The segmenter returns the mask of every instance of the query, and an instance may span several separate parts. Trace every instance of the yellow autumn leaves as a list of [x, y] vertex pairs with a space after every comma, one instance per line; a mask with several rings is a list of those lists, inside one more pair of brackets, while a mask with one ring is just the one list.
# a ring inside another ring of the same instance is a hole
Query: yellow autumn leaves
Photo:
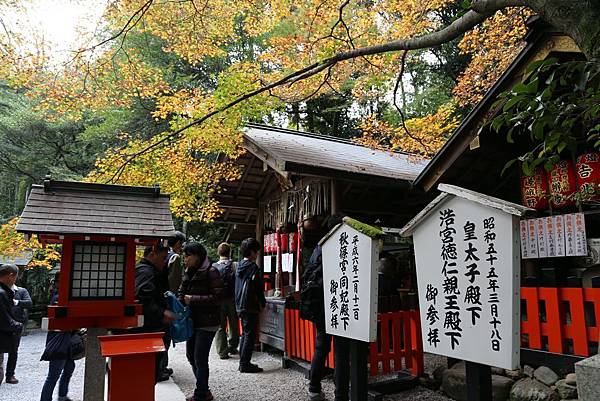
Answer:
[[[221, 210], [210, 195], [220, 191], [220, 182], [239, 178], [239, 172], [232, 163], [218, 163], [219, 154], [232, 161], [242, 153], [240, 128], [248, 121], [260, 121], [287, 102], [297, 102], [305, 98], [350, 87], [357, 101], [371, 97], [383, 97], [390, 91], [400, 68], [401, 53], [390, 53], [350, 60], [310, 78], [280, 87], [241, 103], [172, 139], [169, 135], [208, 113], [214, 112], [241, 95], [278, 80], [291, 72], [341, 51], [424, 34], [440, 28], [441, 22], [435, 13], [456, 2], [449, 0], [382, 0], [370, 2], [330, 0], [196, 0], [184, 1], [112, 0], [103, 17], [110, 30], [104, 37], [116, 37], [102, 46], [77, 53], [58, 73], [45, 68], [44, 53], [25, 62], [10, 52], [0, 54], [10, 67], [12, 85], [27, 88], [49, 115], [64, 115], [77, 119], [83, 114], [116, 107], [128, 108], [135, 102], [148, 100], [154, 105], [153, 118], [169, 121], [170, 130], [149, 140], [140, 139], [134, 132], [126, 147], [112, 150], [99, 158], [89, 180], [136, 185], [158, 185], [172, 196], [172, 211], [178, 217], [188, 220], [213, 220]], [[372, 117], [362, 123], [363, 136], [356, 141], [365, 145], [430, 155], [436, 151], [458, 124], [454, 104], [466, 107], [479, 100], [518, 50], [524, 31], [524, 13], [515, 9], [501, 13], [465, 37], [461, 44], [462, 51], [473, 55], [473, 61], [454, 89], [455, 102], [442, 106], [435, 114], [405, 121], [409, 134], [402, 128], [393, 127]], [[163, 51], [184, 61], [216, 82], [214, 88], [198, 87], [168, 79], [174, 66], [160, 66], [142, 54], [144, 41], [159, 42]], [[224, 67], [217, 72], [206, 71], [215, 59]], [[146, 153], [145, 149], [164, 139], [164, 144]], [[135, 47], [128, 42], [134, 36], [141, 39]], [[8, 47], [0, 36], [0, 48]]]

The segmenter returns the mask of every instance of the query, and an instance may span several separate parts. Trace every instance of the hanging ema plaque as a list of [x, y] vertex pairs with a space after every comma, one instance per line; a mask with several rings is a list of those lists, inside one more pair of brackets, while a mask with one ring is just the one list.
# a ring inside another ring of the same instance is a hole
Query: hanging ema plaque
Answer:
[[413, 235], [417, 269], [417, 277], [424, 351], [473, 362], [510, 369], [519, 367], [519, 309], [520, 217], [528, 208], [456, 187], [442, 184], [438, 187], [443, 193], [427, 207], [402, 230], [403, 235]]
[[376, 263], [379, 259], [380, 240], [376, 239], [384, 234], [380, 230], [346, 217], [343, 223], [334, 228], [330, 233], [321, 240], [322, 249], [324, 298], [326, 325], [326, 333], [367, 342], [375, 341], [377, 334], [377, 299], [378, 287]]

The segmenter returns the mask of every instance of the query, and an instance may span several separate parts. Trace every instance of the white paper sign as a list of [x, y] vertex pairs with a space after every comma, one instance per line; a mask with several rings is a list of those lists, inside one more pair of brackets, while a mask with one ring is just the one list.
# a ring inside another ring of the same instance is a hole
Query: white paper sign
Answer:
[[528, 225], [526, 221], [522, 220], [520, 222], [520, 234], [521, 254], [524, 259], [530, 258], [529, 257], [528, 237]]
[[520, 365], [519, 277], [520, 265], [519, 243], [523, 233], [523, 225], [519, 226], [518, 217], [458, 196], [436, 206], [433, 210], [414, 230], [414, 243], [417, 266], [417, 279], [424, 351], [460, 359], [513, 370]]
[[537, 225], [538, 245], [538, 257], [543, 258], [548, 257], [547, 242], [545, 219], [535, 219], [535, 224]]
[[588, 252], [586, 235], [585, 226], [584, 213], [576, 213], [575, 216], [575, 226], [576, 240], [575, 238], [576, 246], [576, 254], [581, 256], [585, 256]]
[[377, 341], [377, 301], [378, 285], [376, 264], [379, 258], [379, 246], [377, 241], [347, 225], [343, 224], [322, 244], [323, 277], [325, 309], [326, 333], [367, 342]]
[[[570, 214], [551, 216], [542, 218], [522, 220], [520, 227], [521, 246], [523, 259], [552, 257], [573, 256], [587, 256], [587, 249], [585, 239], [585, 222], [583, 213]], [[533, 243], [534, 241], [537, 245], [537, 250]]]
[[528, 224], [528, 240], [529, 258], [538, 258], [538, 254], [537, 225], [533, 219], [525, 220]]
[[553, 216], [554, 230], [555, 237], [556, 255], [557, 257], [561, 257], [566, 256], [565, 247], [564, 219], [562, 215]]
[[292, 253], [287, 253], [282, 255], [282, 271], [285, 272], [293, 272], [294, 270], [294, 258]]
[[550, 216], [545, 218], [546, 226], [547, 247], [548, 251], [548, 257], [557, 257], [556, 250], [556, 243], [554, 225], [554, 218]]
[[266, 256], [263, 256], [263, 269], [264, 273], [268, 273], [272, 272], [272, 260], [273, 260], [272, 256], [268, 255], [264, 255]]
[[565, 244], [565, 248], [566, 256], [576, 256], [576, 242], [575, 215], [573, 214], [568, 214], [564, 216], [564, 224]]

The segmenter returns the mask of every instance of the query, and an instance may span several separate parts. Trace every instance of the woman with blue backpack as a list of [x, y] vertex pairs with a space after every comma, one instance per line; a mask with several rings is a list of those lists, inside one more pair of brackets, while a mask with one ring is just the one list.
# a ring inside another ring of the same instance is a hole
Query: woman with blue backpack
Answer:
[[186, 355], [196, 378], [196, 386], [193, 396], [186, 401], [210, 401], [214, 398], [209, 388], [209, 365], [208, 361], [210, 349], [216, 332], [220, 328], [221, 312], [221, 307], [224, 285], [219, 272], [211, 263], [207, 256], [207, 251], [202, 245], [196, 242], [185, 244], [183, 251], [185, 268], [184, 277], [179, 292], [179, 299], [190, 308], [190, 312], [194, 328], [194, 334], [186, 343]]

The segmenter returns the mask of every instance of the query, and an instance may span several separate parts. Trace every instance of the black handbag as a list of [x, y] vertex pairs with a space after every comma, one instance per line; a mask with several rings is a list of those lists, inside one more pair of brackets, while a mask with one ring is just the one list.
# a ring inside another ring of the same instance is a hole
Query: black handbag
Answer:
[[71, 358], [71, 340], [72, 336], [71, 332], [48, 332], [47, 336], [45, 349], [40, 359], [44, 361], [61, 360], [66, 360]]
[[70, 344], [70, 349], [71, 359], [76, 360], [81, 359], [85, 357], [86, 341], [86, 334], [84, 330], [80, 330], [73, 332], [71, 337]]

